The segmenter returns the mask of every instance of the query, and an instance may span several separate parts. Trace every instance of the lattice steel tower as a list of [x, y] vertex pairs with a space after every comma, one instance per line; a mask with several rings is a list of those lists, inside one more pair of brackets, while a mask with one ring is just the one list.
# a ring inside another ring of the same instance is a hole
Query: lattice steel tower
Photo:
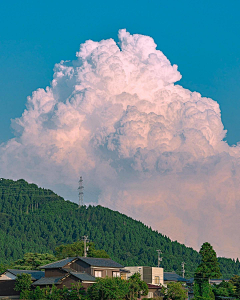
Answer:
[[82, 183], [83, 181], [82, 176], [80, 176], [79, 185], [78, 189], [79, 191], [78, 195], [79, 197], [79, 207], [83, 206], [83, 193], [84, 195], [83, 191], [83, 187], [84, 188]]

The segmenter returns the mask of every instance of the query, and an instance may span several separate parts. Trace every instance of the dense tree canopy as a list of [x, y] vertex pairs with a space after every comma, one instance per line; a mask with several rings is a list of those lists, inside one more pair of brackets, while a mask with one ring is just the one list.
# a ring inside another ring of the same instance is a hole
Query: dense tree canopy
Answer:
[[214, 299], [214, 294], [212, 288], [210, 284], [210, 278], [219, 278], [221, 275], [219, 264], [218, 260], [217, 259], [216, 253], [213, 248], [210, 244], [206, 242], [202, 246], [199, 253], [200, 253], [201, 257], [201, 262], [199, 266], [197, 268], [194, 277], [194, 296], [196, 300], [207, 300]]
[[230, 282], [234, 287], [235, 288], [234, 295], [236, 298], [240, 299], [240, 276], [236, 275], [234, 275], [230, 280]]
[[96, 283], [89, 288], [87, 292], [88, 298], [92, 300], [109, 300], [107, 299], [116, 300], [131, 300], [138, 299], [140, 295], [146, 296], [148, 293], [148, 287], [145, 282], [141, 280], [141, 275], [137, 273], [132, 275], [127, 281], [117, 277], [113, 278], [98, 278]]
[[236, 293], [236, 289], [234, 285], [234, 284], [230, 283], [232, 282], [223, 281], [221, 283], [217, 285], [215, 284], [213, 287], [213, 292], [216, 298], [217, 297], [235, 297]]
[[31, 279], [31, 275], [29, 274], [21, 273], [23, 274], [18, 274], [16, 279], [15, 286], [15, 290], [21, 292], [27, 291], [30, 290], [32, 282]]
[[187, 292], [186, 288], [184, 288], [180, 282], [171, 282], [169, 283], [168, 283], [165, 297], [163, 298], [166, 300], [185, 300], [187, 297]]
[[201, 262], [197, 269], [195, 273], [195, 279], [200, 280], [208, 280], [211, 278], [220, 278], [222, 274], [221, 274], [218, 260], [217, 259], [216, 253], [211, 245], [207, 242], [202, 245], [202, 246], [199, 252], [201, 256]]
[[[82, 241], [78, 241], [71, 244], [63, 245], [56, 247], [55, 251], [54, 251], [56, 256], [58, 259], [62, 259], [68, 257], [80, 256], [84, 256], [84, 242]], [[88, 242], [87, 245], [87, 255], [88, 257], [105, 258], [109, 258], [109, 255], [103, 250], [96, 250], [95, 248], [95, 244], [92, 242]]]
[[25, 253], [22, 259], [20, 259], [11, 264], [11, 268], [17, 269], [28, 270], [35, 270], [39, 268], [41, 266], [48, 264], [57, 260], [57, 259], [54, 255], [47, 253], [43, 254], [37, 253]]
[[[54, 193], [50, 190], [39, 188], [34, 184], [29, 184], [24, 180], [13, 181], [13, 180], [0, 179], [0, 263], [5, 265], [17, 260], [22, 259], [25, 253], [48, 253], [53, 254], [56, 247], [65, 244], [65, 245], [80, 241], [83, 235], [88, 235], [90, 240], [96, 245], [96, 250], [102, 249], [106, 251], [111, 258], [125, 265], [136, 265], [157, 266], [157, 260], [156, 249], [161, 249], [163, 253], [162, 267], [167, 271], [175, 271], [181, 275], [181, 264], [184, 260], [186, 264], [186, 277], [193, 277], [195, 270], [200, 262], [200, 256], [198, 252], [175, 241], [173, 242], [167, 237], [153, 230], [149, 227], [122, 214], [100, 206], [84, 206], [79, 209], [77, 204], [65, 200]], [[240, 265], [238, 260], [219, 258], [221, 271], [225, 278], [229, 278], [235, 274], [240, 275]], [[6, 267], [0, 265], [0, 269]], [[103, 255], [102, 251], [99, 255]]]

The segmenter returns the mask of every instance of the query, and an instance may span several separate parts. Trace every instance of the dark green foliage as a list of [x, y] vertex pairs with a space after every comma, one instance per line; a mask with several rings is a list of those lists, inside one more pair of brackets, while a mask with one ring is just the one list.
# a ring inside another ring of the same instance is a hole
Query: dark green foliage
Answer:
[[76, 284], [72, 284], [72, 287], [69, 291], [68, 288], [64, 287], [62, 289], [58, 289], [54, 284], [51, 288], [49, 286], [45, 288], [41, 288], [38, 286], [34, 289], [26, 289], [22, 290], [20, 295], [20, 299], [29, 300], [81, 300], [86, 299], [86, 293], [83, 288], [80, 282]]
[[66, 299], [70, 300], [87, 299], [86, 297], [86, 293], [84, 289], [83, 288], [82, 284], [79, 282], [75, 284], [72, 284], [71, 290], [68, 294], [68, 298]]
[[236, 288], [235, 287], [231, 282], [223, 281], [220, 284], [216, 285], [214, 285], [212, 289], [215, 296], [216, 297], [234, 297], [236, 292]]
[[14, 288], [15, 290], [20, 292], [29, 291], [31, 287], [32, 282], [31, 279], [31, 275], [29, 274], [21, 273], [23, 274], [18, 274], [16, 280], [15, 284], [15, 288]]
[[[62, 259], [67, 257], [82, 256], [84, 255], [84, 242], [82, 241], [78, 241], [71, 244], [63, 245], [56, 247], [55, 252], [55, 254], [58, 259]], [[93, 242], [89, 242], [88, 244], [87, 242], [88, 252], [88, 257], [105, 258], [109, 258], [109, 255], [103, 250], [97, 250], [95, 249], [95, 245]]]
[[139, 273], [135, 273], [130, 277], [128, 281], [129, 285], [129, 292], [126, 298], [127, 299], [135, 299], [139, 298], [140, 295], [146, 296], [148, 293], [148, 288], [147, 284], [143, 281], [141, 280], [141, 276]]
[[236, 298], [240, 299], [240, 276], [236, 275], [232, 277], [229, 282], [232, 284], [233, 284], [234, 288], [235, 288], [234, 295]]
[[200, 281], [195, 281], [194, 284], [194, 299], [197, 300], [214, 300], [215, 298], [213, 291], [211, 286], [207, 280], [206, 280], [199, 282]]
[[48, 264], [57, 260], [57, 259], [54, 255], [46, 253], [45, 254], [33, 253], [25, 253], [23, 259], [16, 260], [12, 265], [11, 263], [11, 268], [15, 269], [30, 270], [35, 270], [39, 269], [39, 266], [42, 266]]
[[89, 299], [96, 300], [108, 300], [106, 299], [120, 300], [125, 299], [126, 296], [129, 292], [129, 286], [127, 281], [120, 278], [111, 278], [107, 277], [105, 278], [97, 278], [97, 279], [96, 283], [91, 286], [88, 290], [87, 292]]
[[138, 299], [139, 295], [143, 295], [144, 296], [148, 294], [148, 289], [147, 284], [140, 279], [140, 274], [135, 274], [128, 279], [127, 281], [117, 277], [115, 278], [98, 278], [95, 284], [90, 287], [87, 292], [88, 298], [92, 300], [106, 300], [110, 299], [115, 300], [134, 299]]
[[177, 282], [169, 282], [167, 286], [166, 296], [163, 298], [166, 300], [185, 300], [187, 297], [187, 292], [186, 288], [183, 287], [181, 283]]
[[201, 256], [201, 262], [196, 271], [196, 274], [200, 274], [203, 279], [218, 278], [222, 277], [221, 276], [221, 274], [218, 260], [217, 259], [216, 253], [211, 245], [207, 242], [205, 242], [202, 246], [199, 252]]
[[[25, 253], [47, 253], [54, 254], [54, 249], [63, 244], [70, 244], [81, 240], [83, 235], [88, 235], [90, 240], [96, 244], [96, 250], [102, 249], [106, 251], [111, 258], [126, 266], [133, 265], [157, 266], [157, 260], [156, 249], [161, 249], [163, 253], [163, 258], [162, 267], [167, 271], [175, 270], [181, 276], [181, 262], [186, 261], [186, 277], [193, 277], [196, 268], [200, 262], [200, 256], [198, 252], [177, 242], [173, 242], [167, 237], [153, 230], [149, 227], [122, 214], [100, 206], [95, 207], [91, 206], [78, 208], [77, 204], [65, 200], [49, 190], [45, 189], [39, 188], [34, 184], [29, 184], [23, 180], [14, 181], [12, 180], [0, 179], [0, 263], [7, 264], [22, 258]], [[240, 275], [240, 268], [239, 261], [235, 261], [231, 259], [220, 258], [219, 261], [222, 274], [225, 278], [229, 278], [235, 274]]]
[[210, 244], [206, 242], [202, 246], [199, 252], [201, 256], [201, 262], [197, 269], [196, 270], [194, 277], [194, 293], [195, 299], [203, 300], [204, 299], [215, 299], [214, 294], [212, 290], [212, 288], [209, 282], [210, 278], [218, 278], [222, 275], [221, 274], [219, 266], [219, 263], [217, 259], [216, 253], [213, 248]]

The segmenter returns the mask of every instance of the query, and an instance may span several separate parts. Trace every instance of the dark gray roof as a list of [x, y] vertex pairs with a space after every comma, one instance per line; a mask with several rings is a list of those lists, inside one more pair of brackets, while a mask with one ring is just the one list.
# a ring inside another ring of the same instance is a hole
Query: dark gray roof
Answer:
[[188, 281], [186, 279], [180, 276], [174, 272], [164, 272], [164, 281], [173, 281], [184, 282]]
[[60, 268], [61, 268], [68, 264], [69, 263], [76, 259], [76, 257], [72, 257], [64, 259], [63, 259], [59, 261], [48, 264], [44, 266], [39, 267], [42, 269]]
[[61, 277], [45, 277], [41, 278], [33, 283], [33, 285], [37, 286], [44, 285], [54, 285], [52, 284], [56, 285], [61, 283], [61, 281], [65, 276]]
[[96, 281], [96, 278], [92, 276], [87, 273], [74, 272], [70, 272], [70, 274], [76, 277], [82, 281]]
[[24, 274], [29, 274], [31, 275], [31, 279], [33, 280], [37, 280], [43, 277], [44, 277], [44, 273], [43, 271], [29, 270], [24, 270], [12, 269], [8, 269], [6, 270], [16, 276], [19, 274], [26, 273]]
[[193, 277], [189, 279], [187, 279], [187, 283], [189, 284], [193, 284], [194, 282], [194, 278]]
[[71, 273], [69, 272], [74, 272], [75, 270], [71, 268], [67, 268], [69, 267], [65, 268], [62, 268], [62, 270], [64, 270], [66, 272]]
[[103, 267], [118, 268], [122, 268], [124, 267], [120, 264], [114, 261], [109, 258], [99, 258], [83, 257], [79, 257], [79, 259], [88, 264], [91, 266]]

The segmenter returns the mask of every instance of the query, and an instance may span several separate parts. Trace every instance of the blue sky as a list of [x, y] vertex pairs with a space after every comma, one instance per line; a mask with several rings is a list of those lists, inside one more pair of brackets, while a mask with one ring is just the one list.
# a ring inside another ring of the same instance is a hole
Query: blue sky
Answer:
[[1, 13], [0, 56], [0, 142], [6, 141], [13, 136], [10, 126], [10, 119], [18, 117], [22, 114], [28, 94], [40, 87], [46, 87], [52, 79], [54, 64], [64, 60], [73, 59], [81, 43], [88, 39], [99, 40], [109, 38], [117, 39], [117, 33], [120, 28], [125, 28], [131, 33], [139, 33], [153, 37], [160, 50], [170, 59], [171, 63], [177, 64], [183, 77], [180, 83], [185, 87], [199, 92], [203, 95], [217, 100], [221, 107], [223, 124], [228, 131], [227, 140], [230, 145], [240, 141], [240, 114], [240, 67], [240, 42], [239, 38], [240, 26], [239, 15], [240, 1], [158, 1], [78, 1], [42, 1], [38, 2], [22, 0], [24, 1], [1, 1], [0, 8]]

